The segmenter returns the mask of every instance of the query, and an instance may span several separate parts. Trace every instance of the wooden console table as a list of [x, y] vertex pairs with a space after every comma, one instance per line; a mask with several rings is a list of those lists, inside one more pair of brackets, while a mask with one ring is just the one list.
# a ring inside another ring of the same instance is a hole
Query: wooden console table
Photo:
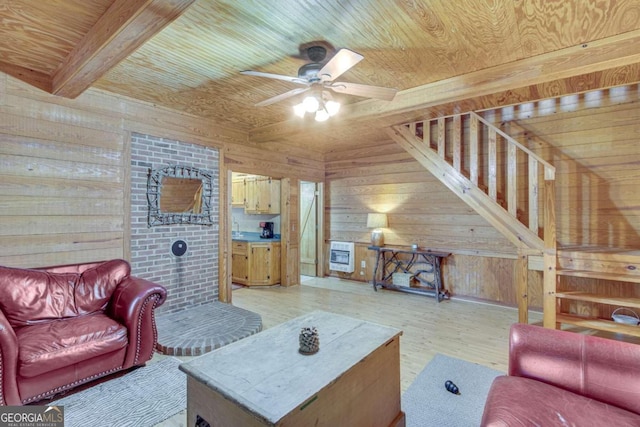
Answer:
[[[450, 253], [419, 249], [415, 250], [398, 248], [369, 246], [368, 248], [377, 252], [372, 282], [374, 290], [377, 291], [378, 286], [401, 291], [431, 295], [439, 302], [449, 296], [447, 291], [442, 288], [441, 260], [448, 257]], [[404, 274], [409, 279], [407, 283], [400, 285], [393, 282], [394, 273]]]

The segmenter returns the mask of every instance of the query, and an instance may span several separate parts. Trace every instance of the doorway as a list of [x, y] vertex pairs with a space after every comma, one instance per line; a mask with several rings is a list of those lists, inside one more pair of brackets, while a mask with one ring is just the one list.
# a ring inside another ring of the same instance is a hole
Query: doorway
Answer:
[[321, 220], [319, 207], [320, 201], [321, 186], [317, 183], [304, 181], [300, 181], [300, 248], [300, 275], [314, 277], [321, 276], [321, 271], [319, 263], [321, 259], [319, 245], [320, 241], [318, 236]]

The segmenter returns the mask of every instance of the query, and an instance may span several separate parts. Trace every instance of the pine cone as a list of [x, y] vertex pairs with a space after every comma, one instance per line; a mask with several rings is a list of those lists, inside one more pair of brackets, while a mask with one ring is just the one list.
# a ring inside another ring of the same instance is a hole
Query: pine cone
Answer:
[[305, 327], [301, 329], [299, 337], [299, 352], [303, 354], [312, 354], [316, 353], [319, 349], [319, 338], [317, 328], [313, 327]]

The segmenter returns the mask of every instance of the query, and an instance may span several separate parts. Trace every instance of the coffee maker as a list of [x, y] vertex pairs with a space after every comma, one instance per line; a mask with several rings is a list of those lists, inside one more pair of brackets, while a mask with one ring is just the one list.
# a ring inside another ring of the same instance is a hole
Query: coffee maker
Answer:
[[260, 227], [262, 227], [262, 232], [260, 236], [260, 238], [273, 238], [274, 236], [274, 223], [272, 222], [260, 222]]

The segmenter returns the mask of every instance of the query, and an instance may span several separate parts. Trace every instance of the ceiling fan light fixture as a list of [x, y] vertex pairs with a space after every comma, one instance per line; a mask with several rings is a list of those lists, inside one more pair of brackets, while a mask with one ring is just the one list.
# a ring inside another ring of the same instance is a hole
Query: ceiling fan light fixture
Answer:
[[319, 122], [322, 122], [327, 120], [330, 116], [326, 109], [319, 109], [315, 114], [315, 120]]
[[325, 102], [325, 108], [329, 116], [333, 116], [337, 114], [339, 112], [341, 105], [339, 102], [331, 100]]
[[302, 102], [293, 106], [295, 116], [302, 118], [306, 115], [306, 113], [314, 114], [315, 120], [319, 122], [325, 121], [339, 112], [341, 105], [338, 101], [334, 101], [330, 93], [326, 91], [320, 91], [304, 98]]
[[[334, 53], [328, 61], [324, 61], [327, 52], [326, 43], [321, 41], [314, 41], [300, 47], [301, 56], [313, 61], [300, 66], [297, 77], [249, 70], [241, 71], [243, 75], [255, 76], [281, 80], [300, 85], [306, 87], [291, 90], [272, 97], [258, 103], [254, 106], [261, 107], [285, 100], [308, 91], [314, 95], [307, 97], [303, 102], [305, 112], [314, 113], [320, 109], [325, 109], [330, 116], [337, 114], [340, 107], [338, 103], [328, 103], [332, 100], [331, 91], [343, 94], [392, 101], [396, 95], [397, 89], [354, 83], [334, 81], [365, 58], [356, 52], [343, 48]], [[304, 114], [294, 109], [296, 115], [303, 117]]]
[[313, 113], [319, 110], [320, 104], [319, 100], [314, 96], [308, 96], [303, 100], [303, 104], [306, 112]]
[[293, 110], [294, 108], [294, 113], [297, 117], [304, 118], [306, 111], [305, 105], [303, 103], [299, 103], [299, 104], [294, 105]]

